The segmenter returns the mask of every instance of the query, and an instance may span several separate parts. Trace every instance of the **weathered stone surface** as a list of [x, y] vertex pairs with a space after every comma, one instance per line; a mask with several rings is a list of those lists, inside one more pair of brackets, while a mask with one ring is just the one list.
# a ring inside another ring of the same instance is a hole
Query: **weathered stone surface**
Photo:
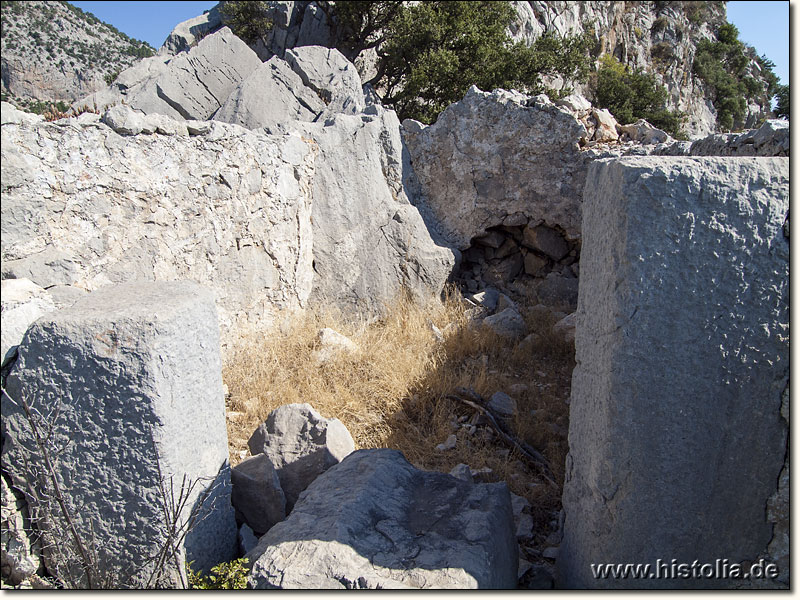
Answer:
[[305, 306], [311, 292], [313, 275], [312, 258], [311, 193], [316, 150], [298, 135], [272, 136], [252, 133], [237, 126], [212, 121], [205, 134], [190, 136], [142, 135], [122, 137], [103, 124], [74, 124], [2, 125], [2, 248], [3, 276], [30, 277], [41, 285], [68, 284], [91, 291], [107, 284], [135, 280], [169, 280], [188, 278], [210, 286], [216, 294], [222, 325], [226, 331], [238, 323], [269, 324], [280, 308], [295, 309]]
[[592, 116], [596, 123], [596, 128], [592, 140], [599, 142], [605, 142], [616, 141], [619, 137], [617, 130], [618, 124], [611, 113], [606, 109], [592, 109]]
[[399, 451], [386, 449], [358, 450], [319, 477], [304, 494], [287, 520], [273, 527], [248, 556], [253, 566], [247, 584], [257, 588], [479, 588], [516, 588], [517, 551], [510, 497], [505, 484], [472, 484], [442, 473], [421, 471], [409, 464]]
[[272, 411], [265, 422], [260, 425], [247, 442], [252, 455], [263, 453], [270, 459], [278, 475], [286, 500], [286, 512], [291, 511], [301, 492], [322, 473], [340, 461], [355, 449], [353, 439], [344, 425], [337, 419], [326, 419], [308, 404], [286, 404]]
[[576, 317], [577, 313], [571, 313], [554, 324], [553, 329], [554, 332], [560, 334], [567, 343], [574, 343], [575, 339]]
[[257, 546], [258, 538], [253, 531], [247, 524], [243, 524], [239, 529], [238, 539], [239, 545], [239, 550], [241, 555], [245, 555]]
[[423, 299], [440, 293], [456, 262], [455, 251], [434, 241], [417, 207], [411, 204], [407, 190], [412, 172], [403, 148], [398, 121], [395, 112], [373, 105], [367, 109], [370, 114], [359, 116], [335, 114], [323, 123], [296, 123], [295, 128], [305, 136], [314, 139], [319, 149], [312, 191], [313, 248], [315, 277], [312, 299], [321, 302], [332, 302], [344, 310], [355, 312], [379, 312], [385, 303], [406, 290]]
[[515, 400], [503, 392], [495, 392], [490, 398], [487, 407], [503, 417], [509, 418], [514, 417], [517, 413], [517, 406]]
[[775, 493], [786, 450], [787, 427], [780, 414], [781, 396], [789, 377], [788, 306], [789, 244], [782, 231], [789, 207], [787, 158], [638, 158], [595, 163], [590, 169], [584, 201], [582, 272], [576, 334], [577, 365], [573, 374], [568, 455], [563, 500], [567, 520], [557, 566], [562, 587], [729, 586], [736, 582], [714, 579], [593, 579], [590, 563], [651, 563], [667, 557], [680, 563], [754, 560], [766, 547], [773, 531], [766, 512], [768, 498]]
[[[164, 500], [159, 491], [159, 467], [167, 493], [178, 497], [184, 482], [197, 481], [179, 518], [183, 523], [195, 508], [201, 516], [177, 551], [201, 571], [234, 557], [236, 549], [236, 526], [230, 500], [230, 476], [216, 313], [212, 293], [192, 282], [155, 283], [144, 282], [108, 287], [93, 293], [71, 307], [40, 318], [28, 331], [19, 350], [19, 358], [7, 382], [11, 400], [3, 395], [3, 464], [17, 486], [26, 479], [25, 463], [43, 468], [30, 427], [18, 403], [26, 398], [33, 410], [53, 415], [52, 449], [63, 447], [55, 472], [74, 521], [84, 540], [95, 538], [100, 572], [113, 578], [114, 587], [143, 587], [153, 569], [152, 557], [164, 542], [163, 518]], [[44, 556], [49, 572], [86, 584], [82, 570], [60, 558], [56, 550], [65, 548], [66, 526], [58, 507], [38, 502], [29, 492], [28, 499], [36, 524], [46, 523]], [[169, 565], [162, 579], [174, 584], [177, 572]]]
[[652, 125], [644, 119], [640, 119], [635, 122], [630, 124], [617, 126], [620, 136], [621, 141], [625, 141], [630, 140], [639, 142], [643, 144], [655, 144], [664, 143], [671, 140], [670, 136], [665, 132]]
[[324, 328], [318, 332], [317, 340], [320, 346], [318, 350], [314, 351], [313, 356], [317, 363], [324, 363], [329, 361], [335, 357], [342, 354], [352, 354], [358, 352], [358, 347], [352, 340], [330, 328]]
[[159, 50], [159, 55], [172, 55], [189, 50], [197, 44], [199, 40], [222, 27], [222, 22], [219, 10], [219, 4], [203, 14], [182, 22], [175, 26], [164, 42]]
[[37, 573], [41, 566], [41, 547], [32, 531], [24, 495], [13, 492], [4, 475], [0, 477], [0, 499], [0, 568], [3, 579], [16, 586]]
[[30, 325], [41, 316], [56, 309], [55, 305], [48, 292], [28, 279], [2, 279], [0, 298], [0, 319], [3, 323], [0, 327], [0, 363], [5, 363], [13, 354]]
[[313, 121], [326, 109], [325, 104], [316, 93], [304, 85], [301, 79], [286, 62], [276, 56], [258, 67], [232, 91], [214, 116], [215, 120], [241, 125], [249, 129], [253, 129], [265, 127], [273, 131], [279, 126], [295, 120], [306, 121]]
[[523, 243], [530, 248], [537, 250], [557, 261], [565, 257], [569, 252], [569, 246], [561, 234], [557, 231], [549, 227], [543, 225], [539, 225], [535, 227], [526, 227], [524, 231]]
[[688, 153], [693, 156], [789, 156], [790, 144], [790, 135], [789, 122], [785, 120], [772, 119], [766, 121], [758, 130], [749, 130], [739, 134], [713, 134], [692, 143]]
[[85, 296], [87, 292], [83, 289], [68, 285], [57, 285], [46, 289], [47, 293], [51, 298], [57, 309], [65, 308], [70, 306]]
[[361, 81], [356, 67], [341, 54], [337, 49], [320, 46], [303, 46], [285, 51], [285, 59], [294, 72], [299, 75], [304, 85], [315, 91], [325, 103], [329, 111], [350, 114], [357, 114], [363, 111], [365, 107]]
[[11, 124], [34, 124], [44, 121], [44, 116], [18, 110], [11, 104], [7, 102], [2, 102], [0, 105], [0, 121], [2, 125]]
[[579, 141], [586, 133], [585, 127], [566, 109], [518, 93], [499, 90], [485, 94], [473, 86], [461, 101], [449, 106], [432, 126], [422, 127], [407, 119], [403, 125], [404, 137], [424, 198], [420, 201], [439, 223], [445, 240], [461, 250], [468, 248], [472, 238], [484, 234], [488, 228], [502, 224], [507, 215], [519, 213], [550, 226], [559, 225], [572, 239], [580, 235], [580, 202], [585, 176], [585, 158], [579, 150]]
[[579, 290], [578, 279], [573, 277], [566, 277], [555, 272], [551, 272], [536, 286], [536, 293], [540, 303], [551, 307], [560, 308], [566, 308], [572, 311], [576, 310]]
[[521, 339], [526, 334], [526, 326], [524, 320], [517, 310], [513, 308], [509, 308], [487, 317], [482, 321], [483, 325], [498, 335], [513, 339]]
[[276, 523], [284, 519], [286, 515], [286, 500], [277, 473], [269, 457], [263, 454], [259, 454], [243, 461], [231, 469], [231, 480], [232, 486], [231, 501], [236, 511], [237, 519], [248, 525], [257, 535], [261, 535]]

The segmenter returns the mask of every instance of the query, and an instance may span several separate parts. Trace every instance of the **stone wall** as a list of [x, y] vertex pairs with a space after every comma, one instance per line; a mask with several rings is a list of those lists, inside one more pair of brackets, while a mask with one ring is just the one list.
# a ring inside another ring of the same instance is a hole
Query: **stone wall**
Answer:
[[692, 158], [630, 157], [591, 164], [584, 193], [582, 271], [576, 330], [576, 367], [573, 374], [568, 455], [563, 500], [566, 517], [558, 565], [560, 585], [567, 587], [739, 587], [743, 581], [730, 579], [594, 579], [590, 565], [600, 563], [668, 563], [714, 563], [718, 559], [740, 564], [765, 558], [779, 563], [779, 578], [788, 581], [786, 488], [788, 480], [787, 443], [788, 322], [789, 248], [785, 225], [789, 207], [787, 158]]

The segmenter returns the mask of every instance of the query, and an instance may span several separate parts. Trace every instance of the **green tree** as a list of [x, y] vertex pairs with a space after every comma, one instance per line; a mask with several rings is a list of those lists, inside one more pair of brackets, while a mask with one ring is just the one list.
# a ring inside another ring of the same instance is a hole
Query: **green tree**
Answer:
[[272, 28], [273, 21], [271, 11], [268, 3], [260, 0], [242, 1], [228, 1], [221, 3], [220, 10], [223, 22], [238, 37], [250, 45], [255, 43]]
[[781, 118], [789, 119], [790, 109], [790, 98], [789, 85], [778, 85], [777, 90], [775, 95], [777, 99], [777, 105], [774, 112], [776, 117]]
[[658, 83], [654, 75], [645, 73], [640, 70], [633, 71], [608, 54], [601, 57], [601, 64], [597, 74], [597, 82], [595, 104], [602, 108], [607, 108], [620, 123], [626, 124], [642, 118], [677, 138], [683, 137], [681, 130], [684, 115], [666, 109], [666, 89]]
[[353, 57], [364, 48], [375, 47], [378, 55], [377, 74], [368, 82], [383, 91], [383, 102], [397, 111], [400, 119], [413, 118], [426, 123], [432, 122], [445, 107], [461, 98], [472, 84], [486, 90], [501, 87], [514, 87], [533, 93], [544, 92], [541, 76], [558, 74], [567, 79], [585, 77], [588, 73], [588, 37], [560, 39], [553, 36], [542, 36], [532, 47], [512, 43], [505, 30], [516, 14], [509, 2], [429, 1], [410, 6], [397, 2], [371, 2], [339, 1], [333, 6], [338, 26], [338, 42]]

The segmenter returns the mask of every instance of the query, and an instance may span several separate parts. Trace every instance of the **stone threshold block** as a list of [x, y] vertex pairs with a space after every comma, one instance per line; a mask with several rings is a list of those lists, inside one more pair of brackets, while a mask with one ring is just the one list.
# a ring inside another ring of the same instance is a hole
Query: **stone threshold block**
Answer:
[[649, 564], [654, 575], [658, 565], [757, 561], [764, 556], [776, 525], [768, 519], [767, 504], [777, 487], [787, 450], [787, 423], [781, 416], [781, 399], [789, 376], [789, 242], [784, 226], [789, 210], [789, 158], [701, 158], [631, 157], [595, 163], [589, 167], [583, 202], [583, 246], [576, 332], [576, 367], [573, 374], [568, 455], [563, 496], [565, 515], [564, 537], [557, 564], [559, 586], [578, 588], [739, 588], [741, 581], [692, 575], [689, 579], [670, 577], [668, 568], [651, 578], [594, 578], [591, 565], [615, 563]]
[[[235, 557], [237, 531], [230, 496], [231, 490], [217, 314], [212, 292], [194, 282], [139, 282], [101, 288], [65, 309], [45, 315], [31, 325], [19, 346], [19, 358], [7, 382], [8, 396], [3, 395], [3, 469], [12, 475], [14, 486], [26, 490], [34, 522], [43, 532], [47, 569], [73, 585], [133, 588], [176, 585], [184, 560], [193, 562], [194, 570], [204, 570]], [[31, 425], [20, 406], [25, 399], [42, 433], [53, 431], [46, 444], [57, 483], [78, 533], [91, 553], [98, 572], [91, 583], [81, 565], [66, 518], [55, 500], [55, 484], [46, 475], [44, 457], [34, 439]], [[166, 541], [164, 509], [178, 510], [182, 492], [185, 499], [177, 523], [180, 527], [194, 517], [195, 523], [177, 549], [177, 559], [154, 576], [155, 559]]]

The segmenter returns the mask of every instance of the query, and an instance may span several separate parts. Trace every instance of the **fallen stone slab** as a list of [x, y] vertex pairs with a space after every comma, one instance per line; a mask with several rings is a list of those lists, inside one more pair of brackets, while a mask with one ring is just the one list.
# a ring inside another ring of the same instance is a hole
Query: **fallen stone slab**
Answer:
[[387, 449], [358, 450], [319, 477], [304, 493], [288, 518], [271, 529], [248, 555], [252, 568], [248, 580], [248, 587], [295, 589], [413, 588], [482, 589], [515, 588], [517, 584], [518, 551], [510, 495], [505, 483], [473, 484], [443, 473], [422, 471], [412, 466], [399, 451]]
[[365, 108], [364, 95], [359, 74], [355, 66], [342, 55], [337, 49], [320, 46], [304, 46], [286, 50], [285, 59], [294, 72], [300, 76], [304, 85], [316, 92], [326, 105], [328, 111], [349, 114], [360, 114]]
[[259, 454], [243, 461], [231, 470], [232, 493], [231, 500], [237, 514], [237, 518], [249, 526], [256, 535], [261, 535], [276, 523], [284, 519], [286, 515], [286, 500], [277, 474], [269, 457], [263, 454]]
[[782, 397], [789, 376], [789, 242], [782, 229], [789, 210], [789, 158], [700, 158], [634, 157], [594, 163], [589, 170], [584, 197], [582, 271], [576, 322], [576, 364], [572, 379], [568, 453], [563, 498], [565, 514], [564, 535], [557, 560], [559, 586], [577, 588], [737, 587], [737, 579], [692, 576], [688, 578], [594, 578], [591, 563], [638, 563], [656, 565], [658, 560], [705, 564], [723, 560], [736, 564], [769, 555], [768, 545], [783, 523], [766, 509], [776, 492], [787, 451], [787, 424], [781, 416]]
[[[49, 572], [73, 587], [100, 586], [140, 588], [150, 585], [176, 586], [185, 560], [201, 571], [235, 557], [237, 529], [230, 501], [230, 475], [221, 369], [219, 330], [213, 294], [193, 282], [138, 282], [100, 289], [67, 308], [41, 317], [28, 329], [2, 399], [3, 464], [15, 487], [25, 490], [33, 521], [41, 526], [45, 563]], [[44, 456], [35, 442], [31, 419], [26, 418], [25, 401], [42, 432], [53, 428], [49, 452], [60, 452], [53, 471], [77, 531], [97, 555], [97, 577], [111, 578], [91, 581], [76, 561], [78, 552], [72, 549], [67, 519], [56, 503], [42, 500], [54, 494], [55, 483], [45, 475]], [[153, 558], [166, 545], [164, 509], [177, 511], [177, 526], [196, 520], [183, 541], [175, 540], [178, 566], [169, 563], [158, 573]]]
[[286, 500], [286, 512], [291, 511], [301, 492], [322, 473], [340, 461], [355, 449], [354, 441], [345, 426], [337, 419], [328, 419], [320, 415], [309, 403], [283, 405], [272, 411], [265, 422], [260, 425], [247, 442], [252, 455], [265, 454], [272, 463], [278, 475]]

